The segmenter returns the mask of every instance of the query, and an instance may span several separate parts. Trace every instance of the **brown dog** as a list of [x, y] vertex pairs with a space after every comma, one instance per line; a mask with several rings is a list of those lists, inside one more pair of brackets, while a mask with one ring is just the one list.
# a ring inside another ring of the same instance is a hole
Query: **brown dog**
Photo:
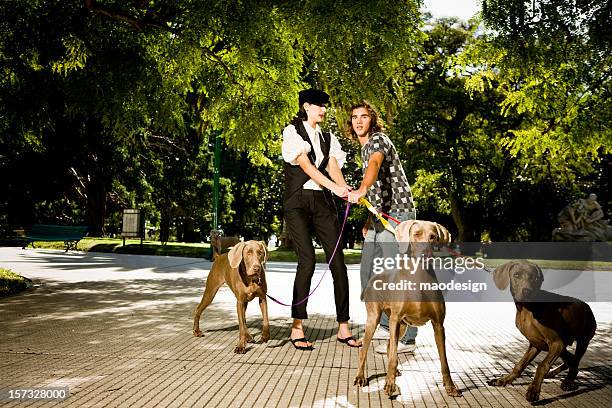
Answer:
[[240, 238], [233, 236], [227, 236], [229, 237], [222, 236], [220, 231], [214, 230], [211, 233], [211, 237], [212, 259], [213, 261], [227, 249], [234, 246], [241, 242]]
[[267, 255], [265, 242], [252, 241], [241, 242], [236, 245], [226, 254], [220, 255], [213, 264], [210, 272], [206, 281], [205, 290], [200, 303], [194, 313], [193, 334], [197, 337], [204, 336], [199, 327], [200, 315], [211, 302], [221, 286], [226, 283], [234, 294], [237, 300], [237, 305], [239, 328], [239, 341], [234, 351], [235, 353], [244, 354], [246, 350], [246, 342], [253, 342], [253, 338], [248, 332], [246, 324], [246, 313], [247, 303], [258, 296], [263, 320], [262, 334], [260, 343], [266, 342], [270, 339], [268, 314], [266, 298], [267, 287], [265, 277], [265, 264]]
[[[448, 395], [457, 397], [462, 395], [451, 379], [446, 355], [444, 323], [445, 313], [445, 304], [440, 291], [434, 291], [433, 295], [429, 293], [412, 293], [404, 296], [409, 299], [395, 299], [391, 296], [381, 296], [373, 293], [376, 287], [375, 280], [387, 281], [389, 282], [407, 280], [414, 282], [424, 282], [437, 283], [434, 271], [418, 267], [411, 270], [407, 268], [385, 272], [373, 276], [364, 292], [364, 298], [366, 302], [367, 318], [363, 346], [360, 355], [359, 367], [354, 382], [358, 386], [368, 385], [364, 373], [365, 364], [368, 348], [383, 311], [389, 315], [390, 338], [387, 354], [389, 359], [385, 386], [384, 390], [387, 395], [391, 396], [400, 392], [394, 380], [398, 374], [397, 369], [398, 360], [397, 353], [398, 341], [405, 331], [408, 325], [421, 326], [431, 320], [434, 330], [436, 343], [440, 360], [444, 386]], [[431, 243], [450, 243], [450, 233], [442, 226], [434, 222], [413, 220], [401, 223], [396, 229], [396, 234], [400, 252], [405, 253], [410, 244], [410, 255], [415, 259], [424, 254], [432, 254]]]
[[[543, 275], [541, 269], [536, 265], [524, 260], [505, 263], [494, 271], [494, 280], [497, 287], [503, 290], [509, 286], [517, 308], [516, 317], [516, 326], [529, 341], [529, 347], [510, 374], [500, 378], [489, 380], [488, 384], [494, 386], [504, 386], [513, 382], [542, 350], [548, 351], [547, 355], [537, 368], [535, 376], [526, 393], [526, 398], [528, 402], [538, 401], [543, 379], [555, 377], [559, 372], [569, 368], [569, 372], [561, 384], [561, 390], [568, 391], [578, 388], [574, 382], [577, 375], [579, 362], [596, 330], [596, 322], [589, 305], [573, 297], [564, 296], [541, 290]], [[561, 357], [563, 364], [549, 372], [557, 357]], [[576, 340], [575, 354], [571, 354], [566, 348]]]

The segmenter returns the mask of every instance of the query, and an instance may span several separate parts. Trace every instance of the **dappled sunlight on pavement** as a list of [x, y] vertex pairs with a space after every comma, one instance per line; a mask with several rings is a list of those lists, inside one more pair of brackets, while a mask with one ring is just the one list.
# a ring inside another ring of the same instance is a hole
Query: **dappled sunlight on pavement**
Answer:
[[[310, 318], [305, 321], [306, 336], [315, 343], [314, 352], [296, 352], [289, 342], [290, 308], [269, 302], [271, 338], [267, 344], [250, 343], [244, 356], [232, 353], [239, 337], [235, 302], [232, 292], [224, 285], [202, 317], [203, 339], [192, 336], [192, 312], [201, 298], [210, 262], [198, 259], [104, 254], [98, 255], [42, 250], [0, 248], [0, 265], [33, 278], [39, 286], [18, 295], [0, 299], [0, 388], [23, 386], [69, 386], [71, 396], [58, 406], [275, 406], [492, 406], [530, 406], [523, 398], [536, 367], [532, 364], [512, 386], [497, 388], [486, 386], [486, 380], [509, 372], [528, 346], [514, 325], [514, 303], [447, 303], [446, 330], [448, 359], [452, 377], [465, 396], [458, 400], [445, 395], [431, 324], [419, 329], [416, 353], [399, 355], [400, 376], [396, 380], [402, 394], [393, 402], [383, 395], [387, 358], [368, 350], [366, 375], [371, 383], [362, 389], [352, 386], [358, 363], [358, 350], [337, 343], [331, 275], [326, 272], [321, 285], [309, 300]], [[552, 406], [607, 406], [612, 396], [611, 352], [612, 340], [612, 305], [605, 303], [591, 303], [599, 328], [582, 362], [576, 391], [564, 392], [559, 387], [560, 379], [544, 380], [541, 404]], [[267, 275], [269, 293], [283, 301], [290, 302], [294, 263], [269, 263]], [[355, 336], [363, 337], [365, 309], [359, 299], [359, 273], [357, 265], [349, 267], [352, 329]], [[247, 308], [247, 324], [256, 341], [260, 339], [262, 319], [256, 300]], [[326, 270], [319, 264], [312, 283], [314, 287]], [[373, 347], [383, 342], [375, 339]]]

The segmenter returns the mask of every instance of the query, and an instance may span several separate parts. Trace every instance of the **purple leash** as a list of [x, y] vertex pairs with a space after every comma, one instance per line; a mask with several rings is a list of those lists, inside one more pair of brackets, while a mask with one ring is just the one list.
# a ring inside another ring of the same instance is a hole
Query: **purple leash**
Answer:
[[320, 285], [325, 275], [330, 269], [330, 264], [334, 257], [337, 251], [339, 245], [342, 240], [343, 232], [348, 216], [350, 207], [350, 203], [348, 201], [345, 210], [344, 218], [338, 239], [335, 246], [334, 250], [327, 264], [327, 268], [315, 288], [303, 299], [296, 303], [292, 304], [287, 304], [280, 301], [268, 294], [267, 295], [270, 299], [277, 303], [281, 305], [288, 306], [296, 306], [301, 304], [305, 302], [317, 289]]

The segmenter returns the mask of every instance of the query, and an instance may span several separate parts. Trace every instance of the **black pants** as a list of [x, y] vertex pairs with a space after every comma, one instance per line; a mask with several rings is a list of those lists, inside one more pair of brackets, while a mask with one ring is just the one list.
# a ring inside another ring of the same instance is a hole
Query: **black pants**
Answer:
[[[321, 243], [328, 261], [332, 254], [339, 235], [338, 219], [333, 202], [330, 197], [325, 197], [323, 191], [301, 189], [285, 201], [285, 217], [289, 235], [291, 236], [298, 259], [298, 265], [294, 283], [292, 303], [296, 303], [306, 298], [310, 292], [311, 282], [314, 273], [316, 261], [311, 232], [315, 234]], [[349, 321], [349, 289], [347, 272], [342, 249], [342, 242], [340, 244], [330, 266], [333, 280], [337, 322]], [[307, 319], [307, 300], [298, 305], [292, 306], [292, 318], [299, 319]]]

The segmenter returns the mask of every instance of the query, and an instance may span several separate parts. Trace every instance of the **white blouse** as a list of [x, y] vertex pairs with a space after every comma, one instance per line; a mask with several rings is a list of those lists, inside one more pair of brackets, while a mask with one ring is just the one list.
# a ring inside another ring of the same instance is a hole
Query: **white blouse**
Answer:
[[[285, 161], [292, 165], [298, 165], [297, 158], [301, 153], [308, 154], [311, 150], [310, 144], [301, 137], [297, 132], [295, 126], [291, 124], [286, 127], [283, 131], [282, 154]], [[315, 167], [319, 167], [323, 159], [323, 155], [320, 142], [321, 135], [321, 130], [319, 124], [314, 130], [307, 122], [303, 122], [304, 126], [312, 144], [316, 158], [315, 163]], [[329, 156], [335, 158], [341, 169], [346, 159], [346, 154], [342, 149], [338, 140], [334, 134], [330, 134], [331, 138], [330, 143], [330, 149]], [[303, 185], [303, 189], [322, 190], [322, 187], [311, 179]]]

